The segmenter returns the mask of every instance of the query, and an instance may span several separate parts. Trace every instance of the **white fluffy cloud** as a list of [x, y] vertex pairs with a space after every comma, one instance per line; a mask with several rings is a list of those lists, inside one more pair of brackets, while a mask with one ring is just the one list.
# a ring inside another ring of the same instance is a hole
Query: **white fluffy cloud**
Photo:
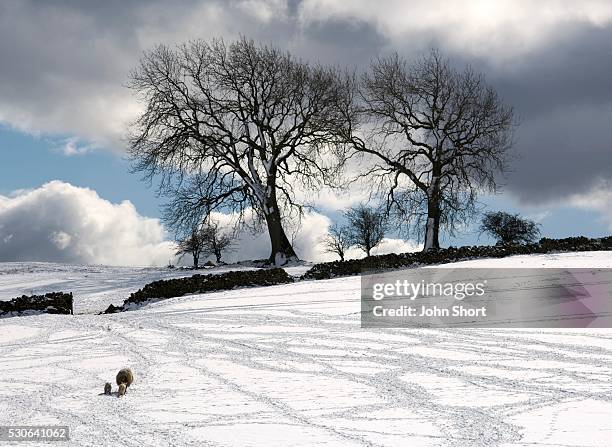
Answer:
[[372, 250], [372, 254], [378, 255], [392, 253], [403, 253], [419, 251], [422, 249], [422, 245], [417, 243], [413, 241], [408, 241], [401, 239], [397, 239], [385, 238], [379, 245]]
[[99, 197], [97, 193], [90, 189], [76, 187], [59, 181], [52, 181], [35, 190], [21, 191], [10, 197], [0, 197], [0, 261], [49, 261], [119, 265], [163, 265], [173, 258], [174, 245], [166, 240], [164, 229], [159, 220], [140, 216], [130, 201], [114, 204]]

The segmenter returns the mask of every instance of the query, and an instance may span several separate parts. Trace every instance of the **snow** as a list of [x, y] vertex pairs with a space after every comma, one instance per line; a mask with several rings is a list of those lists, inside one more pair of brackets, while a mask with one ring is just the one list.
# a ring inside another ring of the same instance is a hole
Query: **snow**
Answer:
[[612, 268], [612, 252], [608, 251], [600, 251], [596, 252], [582, 252], [554, 253], [535, 255], [519, 255], [502, 258], [497, 258], [463, 261], [434, 267], [465, 268]]
[[[366, 446], [609, 446], [612, 411], [612, 330], [524, 329], [361, 329], [359, 322], [359, 276], [172, 298], [130, 312], [108, 315], [85, 313], [73, 316], [47, 315], [0, 319], [0, 425], [54, 424], [71, 426], [71, 446]], [[0, 264], [0, 295], [9, 297], [58, 287], [73, 291], [81, 312], [96, 311], [126, 298], [127, 292], [157, 278], [194, 272], [39, 264]], [[549, 267], [612, 267], [612, 252], [581, 253], [527, 256], [454, 264], [478, 267], [538, 266]], [[125, 365], [134, 369], [136, 380], [123, 399], [100, 395], [105, 384]]]
[[194, 271], [189, 269], [115, 267], [95, 265], [76, 265], [40, 262], [32, 263], [9, 262], [0, 264], [0, 300], [9, 300], [18, 296], [40, 294], [57, 291], [72, 292], [76, 298], [74, 311], [78, 314], [100, 312], [107, 308], [110, 304], [121, 305], [128, 296], [146, 284], [157, 280], [188, 276], [195, 274], [223, 273], [232, 270], [252, 270], [251, 266], [225, 266]]

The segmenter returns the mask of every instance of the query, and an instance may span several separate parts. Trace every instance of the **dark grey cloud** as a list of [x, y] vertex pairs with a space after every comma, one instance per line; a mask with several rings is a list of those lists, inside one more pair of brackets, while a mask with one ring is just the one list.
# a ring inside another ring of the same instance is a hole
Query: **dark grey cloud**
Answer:
[[500, 91], [509, 99], [514, 101], [517, 108], [522, 111], [525, 118], [541, 114], [570, 105], [588, 105], [599, 106], [612, 103], [612, 27], [596, 28], [583, 25], [563, 28], [562, 38], [550, 45], [524, 56], [511, 65], [505, 72], [494, 73], [494, 78]]
[[513, 165], [513, 170], [508, 177], [507, 189], [517, 195], [523, 203], [536, 204], [562, 198], [572, 194], [584, 194], [603, 182], [610, 182], [612, 178], [612, 145], [609, 127], [612, 122], [612, 106], [581, 105], [568, 106], [524, 120], [517, 132], [517, 142], [515, 148], [518, 158]]
[[104, 2], [10, 0], [0, 3], [0, 120], [26, 131], [79, 136], [119, 150], [125, 122], [133, 116], [136, 105], [125, 85], [129, 71], [136, 66], [143, 51], [159, 43], [175, 44], [189, 39], [221, 36], [232, 39], [241, 34], [252, 35], [264, 40], [274, 41], [278, 33], [289, 32], [289, 23], [275, 19], [273, 11], [265, 26], [257, 15], [258, 9], [247, 4], [192, 0], [181, 2], [181, 7], [172, 7], [167, 1], [157, 0], [116, 1]]
[[326, 21], [315, 22], [304, 25], [301, 33], [300, 46], [296, 48], [296, 52], [307, 58], [325, 63], [361, 67], [366, 66], [372, 58], [391, 49], [389, 40], [377, 31], [375, 26], [365, 21], [333, 18]]
[[[519, 156], [508, 179], [507, 190], [525, 202], [538, 203], [589, 190], [594, 184], [612, 180], [612, 153], [610, 124], [612, 120], [612, 26], [603, 19], [595, 23], [579, 11], [571, 17], [562, 14], [552, 29], [550, 23], [530, 16], [526, 34], [518, 22], [490, 31], [479, 21], [471, 25], [451, 20], [438, 7], [431, 15], [407, 14], [412, 10], [403, 2], [381, 2], [375, 6], [347, 8], [343, 3], [290, 0], [204, 1], [190, 0], [176, 4], [161, 0], [86, 2], [75, 0], [59, 0], [52, 2], [9, 0], [0, 4], [0, 120], [29, 131], [61, 134], [94, 141], [101, 145], [121, 150], [121, 137], [126, 120], [136, 112], [134, 100], [123, 86], [130, 69], [135, 66], [142, 51], [157, 43], [175, 43], [190, 39], [218, 36], [231, 39], [241, 34], [290, 49], [301, 57], [328, 63], [366, 67], [371, 58], [394, 50], [411, 57], [434, 46], [446, 52], [456, 64], [470, 63], [486, 74], [489, 81], [516, 110], [523, 122], [517, 131], [516, 150]], [[447, 8], [458, 14], [457, 2], [447, 2]], [[414, 0], [415, 11], [423, 11], [424, 3]], [[596, 10], [589, 10], [586, 16], [597, 17]], [[434, 17], [446, 18], [438, 27]], [[554, 9], [555, 1], [547, 1], [547, 7]], [[533, 37], [542, 28], [542, 36]]]
[[551, 45], [533, 52], [517, 61], [505, 70], [485, 69], [489, 74], [489, 80], [509, 103], [515, 107], [521, 123], [517, 130], [515, 150], [518, 156], [508, 180], [508, 189], [516, 194], [523, 202], [537, 203], [563, 197], [573, 193], [585, 193], [598, 184], [612, 180], [612, 58], [612, 27], [596, 28], [583, 26], [563, 29], [563, 38]]

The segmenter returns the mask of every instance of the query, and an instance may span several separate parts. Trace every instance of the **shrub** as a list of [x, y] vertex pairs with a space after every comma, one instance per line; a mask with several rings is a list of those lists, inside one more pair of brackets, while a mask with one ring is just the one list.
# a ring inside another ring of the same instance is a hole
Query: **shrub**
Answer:
[[537, 223], [527, 219], [523, 218], [517, 214], [511, 214], [499, 211], [497, 212], [489, 212], [485, 214], [480, 227], [482, 233], [486, 233], [497, 239], [498, 244], [510, 245], [531, 243], [535, 241], [540, 232]]

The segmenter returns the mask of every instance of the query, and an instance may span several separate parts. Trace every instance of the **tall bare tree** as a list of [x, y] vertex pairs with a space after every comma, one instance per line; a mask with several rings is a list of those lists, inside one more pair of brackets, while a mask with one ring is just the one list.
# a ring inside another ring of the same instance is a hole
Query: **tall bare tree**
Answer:
[[170, 195], [172, 204], [181, 209], [186, 221], [194, 220], [192, 216], [219, 209], [241, 213], [251, 207], [262, 224], [266, 224], [271, 244], [270, 262], [279, 264], [297, 256], [282, 226], [283, 217], [292, 213], [301, 214], [303, 205], [295, 200], [294, 188], [312, 189], [333, 184], [341, 163], [346, 121], [342, 112], [348, 102], [346, 77], [336, 69], [306, 64], [274, 48], [255, 45], [253, 41], [243, 38], [228, 45], [220, 40], [191, 42], [172, 49], [162, 45], [145, 54], [138, 68], [132, 73], [130, 86], [144, 103], [146, 109], [131, 128], [130, 151], [136, 171], [144, 172], [147, 179], [160, 177], [160, 192]]
[[[439, 228], [444, 227], [452, 233], [458, 223], [466, 221], [474, 216], [477, 194], [484, 190], [493, 191], [497, 189], [497, 175], [506, 170], [515, 122], [512, 108], [506, 106], [481, 75], [468, 68], [461, 72], [454, 69], [436, 50], [411, 65], [397, 55], [373, 61], [369, 72], [363, 76], [358, 95], [357, 105], [347, 117], [351, 124], [353, 147], [361, 154], [368, 154], [375, 161], [367, 171], [368, 178], [378, 180], [378, 191], [386, 202], [387, 212], [395, 216], [402, 226], [417, 229], [419, 235], [424, 236], [424, 250], [439, 249]], [[357, 131], [361, 123], [361, 134]]]

